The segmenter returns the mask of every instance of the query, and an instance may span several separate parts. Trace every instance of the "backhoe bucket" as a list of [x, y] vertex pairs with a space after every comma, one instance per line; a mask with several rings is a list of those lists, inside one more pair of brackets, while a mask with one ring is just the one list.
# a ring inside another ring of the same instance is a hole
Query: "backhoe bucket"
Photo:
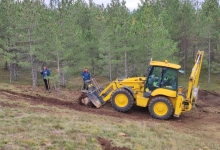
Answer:
[[88, 93], [89, 102], [90, 100], [96, 107], [97, 108], [101, 107], [102, 105], [100, 101], [97, 96], [93, 93]]

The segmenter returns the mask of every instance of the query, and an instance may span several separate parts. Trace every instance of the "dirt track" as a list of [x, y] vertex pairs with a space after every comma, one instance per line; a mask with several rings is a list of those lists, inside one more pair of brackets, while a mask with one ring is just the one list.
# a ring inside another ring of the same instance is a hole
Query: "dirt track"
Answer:
[[[159, 122], [160, 120], [153, 119], [148, 112], [149, 111], [145, 108], [133, 107], [133, 109], [126, 113], [120, 113], [114, 110], [109, 103], [98, 109], [84, 106], [77, 104], [79, 103], [75, 100], [70, 100], [66, 101], [55, 98], [43, 97], [40, 95], [33, 96], [31, 95], [21, 93], [17, 93], [9, 90], [0, 90], [0, 95], [4, 95], [10, 99], [15, 101], [18, 97], [30, 102], [32, 105], [45, 104], [51, 106], [64, 107], [69, 109], [73, 109], [79, 111], [85, 112], [102, 115], [122, 118], [136, 120], [143, 120], [147, 121], [150, 120], [154, 120], [155, 122]], [[184, 113], [179, 117], [181, 118], [174, 118], [174, 117], [169, 120], [168, 120], [171, 124], [172, 125], [177, 127], [181, 126], [181, 128], [187, 128], [192, 129], [196, 127], [191, 124], [195, 121], [198, 124], [215, 124], [219, 126], [220, 124], [220, 96], [218, 93], [201, 90], [199, 93], [200, 96], [198, 101], [197, 102], [197, 107], [191, 111], [186, 113]], [[6, 107], [17, 107], [15, 106], [9, 106], [8, 104], [0, 103], [1, 106]]]

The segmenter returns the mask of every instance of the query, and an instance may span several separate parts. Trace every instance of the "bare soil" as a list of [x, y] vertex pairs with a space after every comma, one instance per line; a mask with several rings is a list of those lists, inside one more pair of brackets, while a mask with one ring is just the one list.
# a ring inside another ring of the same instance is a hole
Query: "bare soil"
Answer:
[[101, 145], [103, 150], [132, 150], [130, 149], [125, 147], [121, 147], [113, 146], [112, 145], [111, 141], [107, 139], [99, 137], [97, 137], [97, 141], [98, 140], [100, 145]]
[[[108, 103], [100, 108], [98, 109], [89, 107], [82, 105], [80, 105], [78, 100], [77, 99], [73, 100], [62, 100], [57, 98], [47, 97], [42, 96], [38, 94], [34, 95], [31, 95], [22, 93], [18, 93], [13, 91], [7, 90], [0, 90], [0, 95], [4, 95], [14, 101], [21, 97], [25, 100], [30, 102], [35, 105], [39, 104], [43, 104], [53, 106], [60, 106], [80, 111], [92, 113], [102, 115], [117, 117], [131, 119], [135, 119], [135, 120], [139, 119], [143, 120], [143, 119], [147, 120], [152, 119], [152, 118], [148, 112], [147, 108], [142, 108], [134, 106], [129, 112], [125, 113], [120, 113], [116, 111], [112, 108], [110, 103]], [[185, 123], [187, 123], [190, 119], [197, 120], [205, 119], [201, 121], [205, 122], [210, 121], [207, 117], [210, 113], [214, 116], [212, 121], [220, 123], [220, 94], [213, 92], [203, 90], [199, 90], [199, 99], [197, 102], [196, 109], [190, 112], [184, 113], [179, 117], [181, 118], [171, 118], [170, 121], [175, 120], [180, 120]], [[16, 107], [16, 105], [12, 105], [5, 103], [0, 102], [0, 105], [3, 106]], [[77, 94], [80, 95], [80, 93]]]

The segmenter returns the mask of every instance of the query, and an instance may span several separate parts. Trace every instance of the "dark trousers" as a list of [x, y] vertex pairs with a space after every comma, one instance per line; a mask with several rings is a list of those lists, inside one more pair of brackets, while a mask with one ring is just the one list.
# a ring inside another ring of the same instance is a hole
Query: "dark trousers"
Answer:
[[84, 90], [88, 90], [88, 86], [85, 82], [83, 88]]
[[49, 79], [43, 79], [45, 84], [46, 90], [49, 90], [50, 89], [49, 84]]

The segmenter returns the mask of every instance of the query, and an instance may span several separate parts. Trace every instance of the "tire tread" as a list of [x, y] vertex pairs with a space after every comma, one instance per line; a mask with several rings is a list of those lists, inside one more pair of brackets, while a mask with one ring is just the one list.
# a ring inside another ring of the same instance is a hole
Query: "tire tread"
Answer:
[[[153, 117], [157, 119], [166, 120], [170, 118], [173, 114], [174, 110], [173, 106], [171, 102], [168, 98], [161, 96], [160, 96], [153, 98], [149, 103], [148, 108], [149, 112], [151, 115]], [[162, 101], [166, 103], [168, 107], [168, 113], [163, 116], [159, 116], [154, 113], [153, 108], [153, 107], [156, 102], [160, 102], [158, 101]]]
[[[122, 88], [115, 90], [112, 94], [111, 99], [111, 103], [113, 108], [118, 111], [121, 112], [125, 112], [129, 111], [132, 107], [134, 103], [134, 98], [131, 93], [127, 90], [123, 88]], [[128, 101], [128, 105], [122, 108], [117, 106], [114, 101], [115, 96], [119, 93], [125, 93], [123, 94], [127, 95], [129, 103]]]

